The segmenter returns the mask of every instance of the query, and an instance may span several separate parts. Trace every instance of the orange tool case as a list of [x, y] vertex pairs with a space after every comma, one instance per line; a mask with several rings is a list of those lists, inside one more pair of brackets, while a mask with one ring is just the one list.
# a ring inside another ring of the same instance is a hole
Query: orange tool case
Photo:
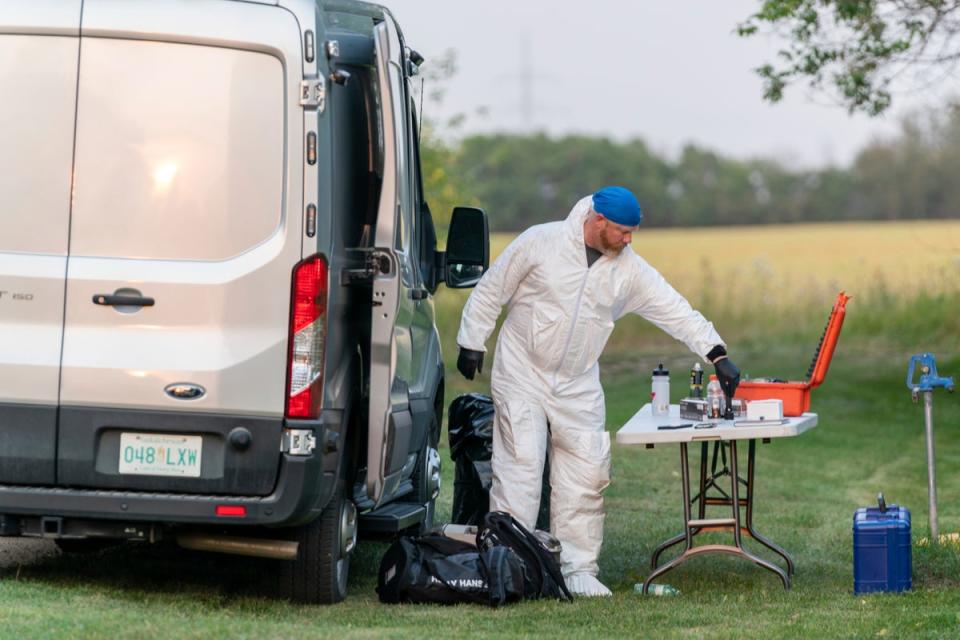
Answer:
[[832, 358], [844, 320], [846, 303], [850, 297], [840, 292], [831, 312], [825, 329], [807, 374], [808, 381], [785, 381], [747, 380], [740, 382], [734, 397], [749, 400], [780, 399], [783, 403], [784, 416], [799, 416], [810, 409], [810, 392], [823, 382]]

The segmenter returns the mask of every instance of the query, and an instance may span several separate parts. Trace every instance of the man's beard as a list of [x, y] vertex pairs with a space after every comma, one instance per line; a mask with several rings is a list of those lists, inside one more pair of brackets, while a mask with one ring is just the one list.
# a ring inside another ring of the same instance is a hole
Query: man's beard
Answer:
[[616, 245], [610, 244], [602, 234], [600, 240], [601, 248], [601, 252], [609, 257], [617, 257], [622, 251], [627, 246], [622, 244]]

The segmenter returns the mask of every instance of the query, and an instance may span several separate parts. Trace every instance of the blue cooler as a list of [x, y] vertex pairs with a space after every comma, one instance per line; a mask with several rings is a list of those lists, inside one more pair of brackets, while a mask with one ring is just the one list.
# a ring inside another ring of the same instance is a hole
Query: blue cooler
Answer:
[[881, 493], [878, 507], [860, 508], [855, 512], [853, 520], [854, 572], [854, 592], [858, 594], [872, 592], [901, 592], [912, 588], [911, 526], [910, 511], [896, 504], [886, 507]]

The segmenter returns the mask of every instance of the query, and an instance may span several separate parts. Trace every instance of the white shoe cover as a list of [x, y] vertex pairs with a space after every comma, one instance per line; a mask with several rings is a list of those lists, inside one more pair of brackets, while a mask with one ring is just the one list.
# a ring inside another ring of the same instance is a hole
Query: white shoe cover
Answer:
[[612, 596], [612, 592], [605, 586], [593, 575], [586, 573], [575, 573], [565, 578], [565, 582], [568, 589], [571, 593], [577, 596], [592, 597], [608, 597]]

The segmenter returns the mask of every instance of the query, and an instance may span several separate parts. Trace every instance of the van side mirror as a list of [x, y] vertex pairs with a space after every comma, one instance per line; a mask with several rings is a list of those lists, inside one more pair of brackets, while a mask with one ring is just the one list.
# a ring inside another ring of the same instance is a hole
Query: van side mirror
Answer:
[[448, 233], [443, 272], [446, 285], [452, 288], [468, 288], [476, 285], [489, 266], [489, 234], [487, 217], [483, 210], [471, 207], [456, 207], [453, 211]]

